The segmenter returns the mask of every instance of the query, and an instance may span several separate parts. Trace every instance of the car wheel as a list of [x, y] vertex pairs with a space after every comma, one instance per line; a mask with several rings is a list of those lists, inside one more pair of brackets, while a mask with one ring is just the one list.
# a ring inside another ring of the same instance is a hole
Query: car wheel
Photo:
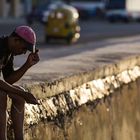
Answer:
[[129, 23], [131, 21], [127, 18], [122, 21], [125, 23]]
[[51, 38], [50, 37], [46, 35], [45, 39], [46, 43], [49, 43]]
[[113, 23], [117, 22], [114, 18], [110, 18], [108, 21], [111, 23]]
[[124, 23], [128, 23], [130, 22], [125, 20]]
[[66, 42], [69, 44], [73, 43], [72, 42], [73, 36], [71, 32], [66, 38]]
[[66, 40], [67, 44], [71, 44], [72, 42], [72, 38], [66, 38]]

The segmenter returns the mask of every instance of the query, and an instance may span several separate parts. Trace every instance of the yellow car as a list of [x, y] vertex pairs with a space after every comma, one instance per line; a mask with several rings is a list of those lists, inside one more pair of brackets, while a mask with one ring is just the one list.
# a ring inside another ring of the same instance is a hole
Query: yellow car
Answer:
[[60, 4], [62, 5], [58, 5], [53, 9], [51, 10], [48, 16], [48, 18], [47, 22], [45, 26], [45, 36], [46, 42], [48, 42], [52, 39], [65, 39], [67, 42], [68, 43], [74, 42], [78, 40], [80, 36], [80, 27], [78, 23], [79, 17], [78, 11], [73, 7], [65, 4]]

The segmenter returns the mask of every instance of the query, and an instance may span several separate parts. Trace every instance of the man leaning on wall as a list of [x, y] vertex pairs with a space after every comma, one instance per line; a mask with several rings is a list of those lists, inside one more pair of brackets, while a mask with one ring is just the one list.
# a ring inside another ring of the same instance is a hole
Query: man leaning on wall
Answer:
[[[11, 118], [13, 125], [15, 140], [23, 140], [24, 138], [23, 126], [24, 118], [24, 108], [25, 102], [26, 102], [30, 104], [38, 104], [38, 102], [36, 98], [32, 94], [28, 92], [24, 89], [18, 86], [15, 86], [14, 83], [18, 81], [25, 73], [26, 71], [38, 62], [39, 62], [39, 58], [38, 51], [35, 47], [36, 43], [36, 35], [32, 28], [28, 26], [18, 26], [9, 36], [1, 37], [0, 40], [0, 75], [1, 73], [3, 78], [0, 79], [0, 140], [5, 140], [7, 139], [6, 126], [6, 120], [7, 100], [7, 96], [8, 96], [12, 99], [11, 112]], [[22, 55], [26, 53], [27, 51], [31, 51], [30, 52], [25, 62], [19, 69], [15, 70], [14, 69], [13, 64], [14, 56], [18, 55]]]

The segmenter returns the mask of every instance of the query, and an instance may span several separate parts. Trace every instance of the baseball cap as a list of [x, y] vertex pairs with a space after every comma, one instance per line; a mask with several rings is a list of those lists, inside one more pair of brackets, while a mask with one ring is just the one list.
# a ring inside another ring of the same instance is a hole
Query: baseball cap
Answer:
[[36, 35], [34, 31], [31, 27], [23, 25], [24, 26], [20, 26], [16, 27], [15, 31], [13, 31], [27, 43], [27, 50], [32, 51], [30, 52], [35, 52], [36, 39]]

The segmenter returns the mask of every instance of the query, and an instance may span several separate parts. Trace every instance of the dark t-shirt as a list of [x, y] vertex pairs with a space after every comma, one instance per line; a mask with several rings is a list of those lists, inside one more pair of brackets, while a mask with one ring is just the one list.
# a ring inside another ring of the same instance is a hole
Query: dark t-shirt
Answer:
[[8, 51], [8, 37], [1, 37], [0, 40], [0, 75], [2, 71], [2, 73], [4, 78], [8, 77], [14, 70], [13, 65], [13, 58], [14, 58], [12, 54]]

